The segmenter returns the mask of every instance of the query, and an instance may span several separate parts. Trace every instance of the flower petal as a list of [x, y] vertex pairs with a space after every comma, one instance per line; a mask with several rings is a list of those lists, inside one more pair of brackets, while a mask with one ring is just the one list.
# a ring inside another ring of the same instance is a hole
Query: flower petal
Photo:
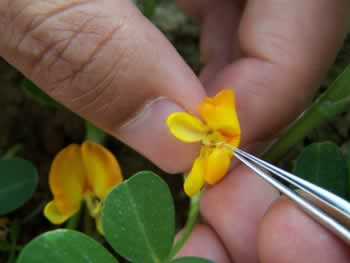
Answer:
[[230, 137], [235, 136], [235, 137], [240, 135], [240, 127], [238, 118], [236, 110], [234, 93], [232, 89], [225, 89], [220, 92], [213, 98], [205, 98], [199, 106], [198, 110], [202, 117], [206, 122], [210, 128], [222, 132], [226, 136]]
[[215, 148], [211, 153], [207, 159], [205, 165], [205, 181], [209, 184], [214, 184], [221, 180], [224, 176], [228, 170], [230, 166], [232, 154], [228, 149], [224, 148]]
[[235, 147], [238, 147], [240, 143], [240, 134], [239, 134], [235, 136], [233, 136], [231, 137], [228, 142], [229, 144]]
[[89, 186], [92, 192], [102, 201], [112, 188], [114, 186], [120, 183], [123, 179], [120, 167], [118, 162], [114, 155], [102, 145], [88, 141], [87, 141], [82, 144], [81, 148], [82, 158], [85, 168], [87, 178]]
[[51, 201], [45, 206], [44, 210], [44, 214], [45, 216], [51, 223], [56, 224], [61, 224], [63, 223], [72, 216], [76, 213], [78, 212], [79, 208], [77, 210], [73, 210], [65, 213], [61, 213], [61, 212], [56, 205], [55, 201]]
[[58, 210], [59, 214], [67, 215], [79, 210], [83, 197], [83, 193], [85, 185], [85, 172], [81, 157], [80, 146], [72, 144], [61, 151], [57, 154], [52, 164], [49, 176], [49, 183], [52, 194], [53, 192], [55, 207], [50, 207]]
[[184, 190], [187, 195], [191, 197], [192, 196], [199, 192], [203, 186], [205, 182], [204, 179], [204, 163], [203, 158], [199, 157], [195, 160], [195, 161], [191, 170], [188, 176], [186, 177], [184, 185]]
[[208, 127], [200, 120], [198, 118], [191, 115], [187, 113], [181, 112], [177, 112], [170, 115], [167, 120], [167, 124], [172, 134], [177, 138], [182, 141], [187, 142], [197, 142], [201, 140], [206, 136], [208, 131]]

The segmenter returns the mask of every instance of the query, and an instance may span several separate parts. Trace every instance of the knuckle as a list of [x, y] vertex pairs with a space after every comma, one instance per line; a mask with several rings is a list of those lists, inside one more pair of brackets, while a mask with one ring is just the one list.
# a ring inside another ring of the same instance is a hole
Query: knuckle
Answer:
[[[70, 36], [51, 42], [33, 64], [32, 78], [35, 79], [41, 78], [46, 75], [43, 86], [50, 95], [64, 102], [70, 107], [84, 116], [88, 116], [97, 120], [99, 116], [108, 114], [112, 106], [118, 105], [117, 109], [122, 108], [126, 102], [119, 84], [120, 80], [131, 65], [132, 57], [129, 50], [116, 47], [113, 39], [118, 39], [119, 32], [123, 30], [123, 25], [116, 25], [106, 30], [97, 30], [100, 32], [92, 32], [87, 29], [90, 27], [96, 27], [97, 25], [94, 21], [101, 19], [97, 17], [91, 17], [79, 28], [71, 30]], [[122, 122], [121, 118], [127, 114], [127, 112], [118, 115], [114, 122]], [[113, 54], [112, 58], [109, 56]]]
[[[16, 54], [21, 57], [25, 57], [28, 75], [32, 79], [41, 83], [48, 93], [59, 97], [61, 93], [60, 89], [64, 88], [75, 90], [71, 87], [77, 85], [83, 79], [89, 78], [89, 72], [93, 72], [96, 67], [108, 68], [108, 62], [104, 66], [101, 60], [105, 59], [107, 55], [103, 51], [118, 34], [119, 31], [123, 31], [123, 21], [111, 21], [109, 16], [100, 11], [90, 7], [86, 8], [86, 4], [90, 4], [94, 1], [64, 1], [65, 5], [56, 6], [49, 8], [27, 15], [31, 19], [25, 19], [27, 23], [16, 26], [21, 33], [12, 46]], [[96, 81], [87, 83], [87, 87], [98, 86]], [[124, 56], [117, 51], [112, 61], [115, 61], [120, 56]]]

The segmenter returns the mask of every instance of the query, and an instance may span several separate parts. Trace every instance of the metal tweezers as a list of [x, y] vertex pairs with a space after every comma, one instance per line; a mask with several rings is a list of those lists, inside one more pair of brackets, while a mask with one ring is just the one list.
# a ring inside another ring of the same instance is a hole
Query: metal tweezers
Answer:
[[[340, 197], [322, 188], [300, 178], [252, 155], [238, 148], [232, 148], [235, 157], [258, 174], [266, 181], [297, 204], [301, 209], [319, 223], [328, 229], [350, 246], [350, 232], [349, 225], [343, 222], [350, 222], [350, 203], [349, 203]], [[279, 181], [275, 177], [294, 186], [308, 194], [314, 200], [318, 200], [317, 205], [310, 201], [310, 198], [306, 198], [298, 192], [291, 189]], [[341, 222], [332, 215], [337, 214], [337, 218], [342, 218]]]

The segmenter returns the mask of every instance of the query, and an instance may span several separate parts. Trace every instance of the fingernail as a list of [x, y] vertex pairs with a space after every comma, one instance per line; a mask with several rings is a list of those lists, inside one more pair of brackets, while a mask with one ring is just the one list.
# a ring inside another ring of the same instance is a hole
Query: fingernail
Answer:
[[147, 103], [137, 116], [125, 124], [116, 131], [117, 137], [143, 155], [167, 172], [172, 173], [182, 172], [186, 170], [190, 167], [193, 160], [198, 153], [198, 146], [194, 144], [187, 144], [179, 141], [171, 135], [166, 124], [166, 120], [169, 115], [174, 112], [182, 112], [185, 110], [165, 97], [160, 97]]

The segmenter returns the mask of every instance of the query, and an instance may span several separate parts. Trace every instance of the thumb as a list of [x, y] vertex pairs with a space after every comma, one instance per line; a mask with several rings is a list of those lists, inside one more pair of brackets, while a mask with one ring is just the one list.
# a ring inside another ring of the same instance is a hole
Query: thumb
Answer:
[[[218, 88], [225, 84], [229, 86], [235, 85], [243, 137], [243, 144], [252, 144], [272, 138], [298, 115], [312, 99], [323, 78], [334, 61], [338, 50], [343, 43], [347, 30], [347, 24], [350, 2], [343, 0], [330, 1], [324, 0], [294, 1], [284, 1], [268, 0], [264, 1], [248, 0], [245, 5], [237, 31], [237, 36], [241, 57], [223, 68], [209, 84], [208, 93], [216, 93]], [[204, 45], [209, 51], [213, 40], [207, 37]], [[214, 56], [208, 53], [209, 58]]]
[[[0, 55], [15, 66], [50, 95], [74, 111], [128, 144], [165, 170], [172, 172], [181, 171], [188, 168], [195, 153], [195, 149], [176, 141], [168, 132], [165, 121], [169, 113], [176, 111], [194, 111], [194, 108], [203, 97], [205, 93], [196, 77], [170, 44], [139, 12], [131, 1], [125, 0], [56, 0], [52, 1], [36, 0], [0, 1], [0, 28], [4, 35], [0, 41]], [[176, 156], [176, 163], [172, 160], [171, 156]]]

